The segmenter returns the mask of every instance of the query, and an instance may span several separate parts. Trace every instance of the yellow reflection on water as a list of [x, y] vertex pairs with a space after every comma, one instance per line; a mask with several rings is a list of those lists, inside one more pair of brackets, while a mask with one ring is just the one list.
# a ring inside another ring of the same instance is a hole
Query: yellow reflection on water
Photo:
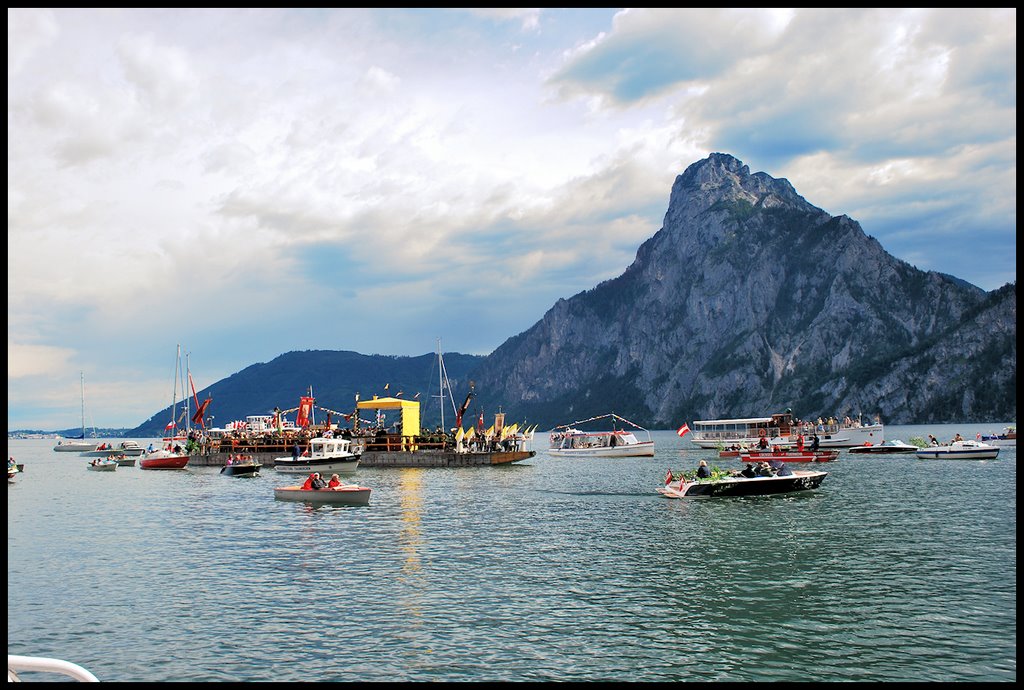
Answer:
[[400, 517], [400, 528], [398, 536], [399, 547], [405, 556], [401, 568], [400, 580], [405, 587], [399, 599], [401, 606], [409, 617], [408, 623], [416, 623], [411, 627], [416, 628], [422, 623], [423, 611], [423, 594], [422, 589], [425, 585], [422, 576], [421, 552], [423, 545], [423, 539], [421, 531], [421, 516], [423, 504], [423, 489], [422, 484], [423, 472], [422, 468], [401, 468], [400, 472], [399, 491]]

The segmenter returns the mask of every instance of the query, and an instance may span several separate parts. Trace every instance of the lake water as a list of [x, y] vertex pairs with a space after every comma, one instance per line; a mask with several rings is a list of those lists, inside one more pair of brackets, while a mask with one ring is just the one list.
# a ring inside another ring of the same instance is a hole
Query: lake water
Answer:
[[[726, 469], [742, 465], [658, 430], [656, 458], [571, 459], [546, 456], [546, 436], [537, 435], [538, 456], [526, 462], [494, 468], [358, 470], [354, 478], [373, 489], [369, 507], [315, 507], [274, 500], [272, 488], [295, 482], [267, 468], [256, 478], [226, 478], [215, 467], [153, 472], [125, 466], [112, 473], [87, 471], [84, 457], [52, 452], [53, 440], [10, 440], [7, 449], [26, 469], [8, 488], [8, 654], [54, 657], [80, 664], [105, 681], [1016, 681], [1016, 448], [1003, 448], [997, 460], [934, 461], [908, 456], [850, 456], [816, 467], [830, 472], [819, 490], [789, 496], [670, 500], [657, 493], [667, 469], [691, 469], [701, 458]], [[980, 425], [886, 427], [887, 439], [998, 432], [1006, 422]], [[54, 679], [25, 673], [25, 680]]]

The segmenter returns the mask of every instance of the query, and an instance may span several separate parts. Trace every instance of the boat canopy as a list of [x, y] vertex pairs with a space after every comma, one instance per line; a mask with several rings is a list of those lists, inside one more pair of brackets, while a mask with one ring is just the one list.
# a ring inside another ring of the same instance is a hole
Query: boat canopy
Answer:
[[418, 436], [420, 432], [420, 403], [416, 401], [406, 400], [390, 397], [381, 398], [375, 397], [371, 400], [357, 401], [357, 409], [379, 409], [392, 410], [397, 409], [401, 411], [402, 423], [402, 436]]

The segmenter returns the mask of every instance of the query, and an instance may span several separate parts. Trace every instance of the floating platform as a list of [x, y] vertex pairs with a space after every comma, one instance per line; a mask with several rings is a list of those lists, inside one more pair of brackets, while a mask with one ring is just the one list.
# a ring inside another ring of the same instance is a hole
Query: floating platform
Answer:
[[[462, 452], [435, 450], [417, 450], [415, 451], [364, 451], [360, 458], [359, 467], [380, 467], [401, 468], [424, 467], [468, 467], [506, 465], [531, 458], [536, 455], [536, 451], [514, 451]], [[224, 467], [229, 453], [210, 453], [190, 455], [189, 466], [197, 466]], [[287, 456], [284, 452], [265, 453], [253, 452], [248, 454], [254, 461], [263, 465], [268, 470], [272, 470], [275, 458]]]

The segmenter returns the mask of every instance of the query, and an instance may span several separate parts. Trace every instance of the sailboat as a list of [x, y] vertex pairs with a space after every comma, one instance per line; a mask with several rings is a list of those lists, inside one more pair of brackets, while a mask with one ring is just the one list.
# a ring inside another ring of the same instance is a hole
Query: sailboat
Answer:
[[84, 393], [84, 372], [81, 372], [81, 437], [60, 440], [53, 450], [57, 452], [73, 452], [80, 453], [88, 451], [92, 451], [98, 447], [96, 443], [85, 440], [85, 430]]
[[[181, 346], [178, 345], [177, 350], [171, 409], [171, 421], [165, 426], [164, 446], [160, 449], [147, 453], [139, 459], [139, 468], [144, 469], [169, 469], [174, 470], [186, 468], [189, 461], [189, 456], [182, 443], [183, 438], [177, 434], [177, 423], [176, 419], [177, 407], [177, 386], [181, 373]], [[187, 400], [187, 395], [182, 384], [183, 395]]]

